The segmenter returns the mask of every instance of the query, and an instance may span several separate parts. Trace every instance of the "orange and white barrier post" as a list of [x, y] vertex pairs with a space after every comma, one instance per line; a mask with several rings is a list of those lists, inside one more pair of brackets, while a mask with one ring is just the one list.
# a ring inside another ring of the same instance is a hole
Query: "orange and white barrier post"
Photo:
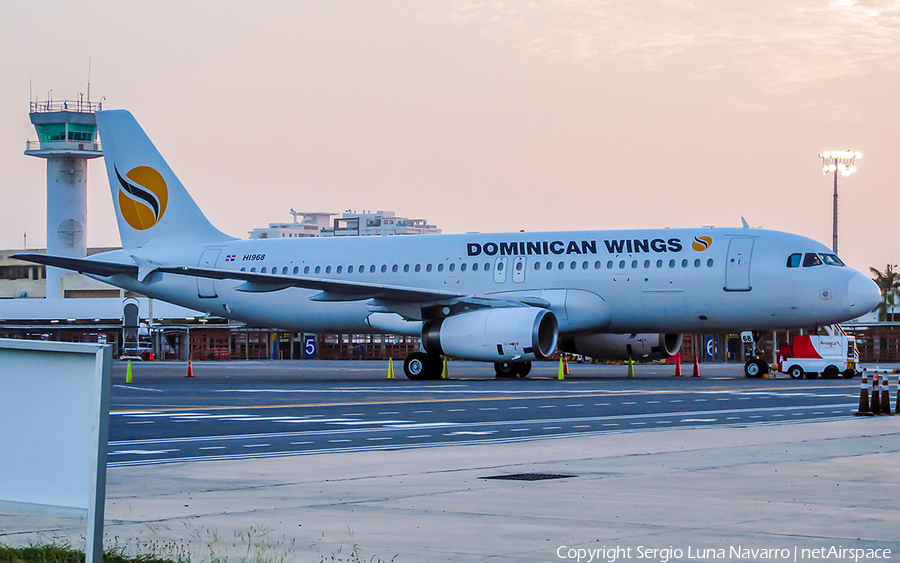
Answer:
[[890, 372], [883, 374], [881, 390], [882, 388], [881, 399], [882, 411], [880, 412], [884, 415], [894, 415], [893, 409], [891, 408], [890, 387]]
[[879, 390], [879, 376], [876, 371], [873, 375], [872, 387], [871, 400], [871, 410], [874, 415], [881, 415], [880, 393]]
[[863, 370], [860, 388], [860, 395], [858, 411], [855, 414], [855, 416], [872, 416], [874, 414], [870, 408], [869, 395], [869, 390], [867, 370]]
[[674, 377], [683, 377], [682, 370], [682, 362], [681, 353], [679, 352], [675, 357], [676, 362], [675, 373]]
[[695, 354], [694, 356], [692, 377], [700, 377], [698, 355]]
[[189, 359], [186, 378], [192, 378], [194, 377], [192, 367], [192, 361], [189, 357]]

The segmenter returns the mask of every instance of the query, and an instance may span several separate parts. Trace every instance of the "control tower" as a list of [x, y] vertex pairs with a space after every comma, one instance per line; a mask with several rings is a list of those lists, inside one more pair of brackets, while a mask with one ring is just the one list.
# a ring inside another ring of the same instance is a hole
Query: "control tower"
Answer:
[[[97, 137], [97, 130], [94, 112], [102, 109], [100, 104], [80, 101], [51, 101], [30, 103], [30, 118], [38, 134], [38, 141], [27, 141], [25, 155], [47, 159], [47, 254], [84, 259], [86, 255], [86, 240], [85, 236], [87, 197], [86, 191], [87, 177], [87, 160], [103, 156]], [[61, 277], [67, 271], [52, 267], [46, 267], [46, 298], [61, 298]]]

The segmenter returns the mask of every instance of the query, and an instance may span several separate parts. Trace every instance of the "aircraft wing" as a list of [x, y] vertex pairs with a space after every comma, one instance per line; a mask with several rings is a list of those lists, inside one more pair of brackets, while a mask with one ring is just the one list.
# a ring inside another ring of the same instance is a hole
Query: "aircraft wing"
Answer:
[[322, 291], [310, 298], [316, 301], [356, 301], [366, 299], [375, 299], [383, 303], [431, 303], [450, 300], [457, 302], [464, 301], [478, 307], [493, 307], [528, 306], [547, 307], [549, 303], [535, 298], [511, 299], [469, 295], [459, 292], [342, 280], [283, 275], [185, 266], [163, 266], [149, 263], [134, 257], [139, 264], [133, 265], [93, 260], [25, 253], [11, 256], [16, 259], [107, 277], [121, 275], [144, 279], [153, 272], [157, 272], [221, 280], [237, 280], [246, 282], [234, 288], [239, 291], [252, 293], [271, 292], [293, 287]]
[[153, 271], [214, 279], [240, 280], [246, 282], [234, 289], [239, 291], [250, 292], [270, 292], [292, 287], [320, 290], [324, 293], [313, 296], [312, 300], [323, 301], [348, 301], [374, 298], [405, 302], [429, 302], [464, 297], [465, 295], [458, 292], [425, 289], [342, 280], [328, 279], [217, 269], [181, 266], [174, 267], [162, 266]]
[[138, 266], [94, 260], [25, 253], [21, 254], [12, 255], [11, 258], [76, 271], [80, 273], [86, 273], [103, 276], [111, 276], [119, 274], [123, 274], [136, 277], [138, 274]]

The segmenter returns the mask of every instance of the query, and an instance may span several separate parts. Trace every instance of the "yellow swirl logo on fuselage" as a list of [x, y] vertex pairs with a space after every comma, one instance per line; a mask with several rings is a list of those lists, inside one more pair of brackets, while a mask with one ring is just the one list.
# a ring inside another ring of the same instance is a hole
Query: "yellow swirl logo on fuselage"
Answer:
[[696, 251], [700, 252], [704, 251], [710, 247], [712, 243], [712, 238], [708, 236], [702, 236], [698, 237], [694, 237], [694, 241], [692, 243], [692, 248]]
[[146, 230], [156, 225], [162, 218], [166, 210], [168, 198], [168, 191], [166, 183], [161, 174], [154, 169], [146, 166], [138, 166], [127, 172], [124, 178], [115, 167], [116, 175], [120, 184], [118, 199], [119, 208], [125, 221], [133, 228], [137, 230]]

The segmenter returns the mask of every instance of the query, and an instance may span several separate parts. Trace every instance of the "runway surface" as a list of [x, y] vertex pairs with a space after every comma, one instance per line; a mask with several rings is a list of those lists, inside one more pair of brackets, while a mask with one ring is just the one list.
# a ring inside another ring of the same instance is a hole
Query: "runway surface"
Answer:
[[558, 437], [644, 431], [667, 428], [738, 427], [847, 419], [857, 409], [860, 380], [794, 380], [782, 375], [774, 379], [744, 379], [741, 365], [702, 365], [701, 378], [673, 378], [674, 366], [637, 364], [635, 379], [627, 379], [625, 366], [571, 364], [571, 375], [558, 382], [556, 363], [536, 364], [532, 376], [524, 380], [495, 380], [492, 365], [472, 362], [450, 362], [450, 380], [418, 382], [405, 379], [400, 362], [395, 362], [396, 379], [387, 380], [387, 362], [281, 361], [193, 363], [194, 378], [186, 379], [186, 362], [133, 363], [134, 383], [125, 385], [125, 363], [114, 364], [109, 451], [109, 465], [134, 465], [196, 460], [233, 459], [338, 452], [418, 448], [432, 446], [517, 442]]

